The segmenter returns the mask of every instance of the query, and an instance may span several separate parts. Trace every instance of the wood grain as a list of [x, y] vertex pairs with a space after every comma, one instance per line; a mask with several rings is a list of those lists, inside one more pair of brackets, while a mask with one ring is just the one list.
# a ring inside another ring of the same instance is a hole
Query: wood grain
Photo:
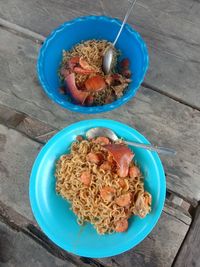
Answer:
[[[136, 30], [140, 32], [149, 47], [150, 61], [150, 67], [145, 82], [163, 92], [168, 94], [172, 97], [179, 99], [199, 109], [200, 107], [200, 92], [198, 89], [200, 86], [199, 71], [200, 73], [200, 33], [199, 29], [200, 21], [200, 2], [192, 0], [190, 1], [185, 0], [151, 1], [138, 0], [133, 13], [129, 18], [129, 22]], [[114, 5], [112, 0], [103, 0], [99, 1], [87, 0], [80, 1], [76, 0], [64, 1], [65, 0], [53, 1], [44, 0], [36, 1], [27, 0], [24, 4], [24, 0], [10, 0], [1, 3], [0, 17], [43, 35], [46, 36], [56, 27], [63, 22], [78, 16], [93, 14], [105, 14], [111, 16], [118, 17], [122, 19], [129, 5], [128, 1], [123, 1], [123, 6], [120, 0], [115, 0]]]
[[31, 117], [25, 114], [9, 108], [3, 105], [0, 105], [0, 123], [8, 127], [8, 128], [12, 128], [23, 133], [32, 139], [36, 140], [37, 142], [44, 143], [48, 141], [58, 130], [55, 128], [45, 123]]
[[0, 222], [0, 237], [1, 235], [0, 244], [0, 265], [3, 266], [10, 267], [14, 266], [17, 267], [24, 266], [35, 267], [44, 266], [53, 267], [57, 266], [62, 267], [66, 266], [71, 267], [77, 266], [68, 261], [61, 260], [47, 252], [45, 249], [21, 232], [14, 231], [4, 224]]
[[29, 139], [13, 130], [1, 125], [0, 126], [0, 183], [0, 201], [6, 205], [11, 207], [19, 213], [30, 220], [33, 220], [33, 217], [29, 203], [29, 196], [28, 192], [29, 184], [29, 178], [33, 162], [39, 151], [42, 145]]
[[186, 238], [175, 261], [174, 263], [174, 267], [189, 267], [187, 266], [199, 267], [200, 265], [200, 256], [199, 252], [200, 236], [200, 206], [197, 207], [195, 216]]
[[[31, 170], [31, 166], [37, 153], [41, 146], [36, 142], [28, 138], [22, 134], [12, 129], [8, 129], [8, 128], [0, 124], [0, 163], [0, 181], [1, 185], [0, 196], [0, 201], [14, 210], [28, 220], [29, 225], [31, 220], [34, 222], [30, 208], [28, 196], [28, 191], [29, 175]], [[97, 260], [102, 264], [108, 266], [118, 267], [131, 266], [152, 266], [170, 266], [187, 231], [191, 221], [190, 217], [185, 215], [180, 211], [173, 208], [167, 204], [157, 225], [150, 235], [138, 246], [128, 252], [116, 257]], [[23, 227], [25, 227], [24, 220], [23, 221]], [[45, 242], [49, 242], [47, 238]], [[12, 218], [8, 217], [10, 221]]]
[[[8, 227], [15, 231], [20, 232], [25, 238], [24, 234], [28, 237], [32, 239], [36, 242], [35, 247], [42, 249], [40, 250], [46, 249], [47, 256], [50, 252], [52, 258], [55, 258], [59, 263], [60, 259], [65, 264], [63, 265], [68, 267], [68, 264], [72, 264], [72, 262], [75, 266], [88, 267], [107, 267], [101, 264], [94, 259], [90, 258], [91, 259], [76, 256], [67, 252], [67, 251], [63, 250], [54, 244], [41, 230], [37, 225], [36, 221], [32, 221], [20, 214], [17, 211], [0, 201], [0, 233], [1, 231], [1, 223], [4, 223]], [[9, 246], [6, 247], [7, 244], [3, 244], [1, 247], [1, 239], [0, 241], [0, 264], [2, 258], [4, 258], [9, 250]], [[20, 254], [20, 252], [16, 247], [12, 253]], [[46, 265], [34, 265], [39, 267], [44, 266], [50, 267], [47, 263]], [[31, 250], [33, 258], [37, 257]], [[26, 242], [21, 242], [22, 246], [27, 247], [23, 244]], [[55, 264], [53, 267], [60, 266]], [[9, 256], [7, 261], [11, 260]], [[21, 265], [18, 266], [21, 267]]]
[[[198, 89], [200, 82], [198, 75], [200, 68], [200, 30], [199, 32], [200, 19], [197, 24], [195, 24], [188, 21], [176, 14], [171, 13], [166, 10], [172, 7], [170, 5], [172, 1], [165, 1], [165, 7], [157, 5], [151, 1], [139, 1], [134, 8], [133, 15], [129, 17], [129, 22], [143, 37], [148, 45], [150, 58], [150, 67], [145, 80], [146, 83], [157, 88], [163, 92], [180, 99], [199, 108], [200, 104], [198, 99], [200, 99], [200, 93]], [[111, 1], [103, 0], [105, 10], [108, 15], [116, 16], [122, 19], [129, 5], [128, 1], [124, 1], [123, 5], [120, 5], [120, 0], [115, 0], [115, 7], [114, 9]], [[184, 2], [179, 7], [180, 9], [184, 9]], [[196, 9], [200, 8], [200, 4]]]
[[[199, 149], [200, 142], [198, 137], [200, 129], [200, 81], [199, 77], [200, 69], [200, 2], [193, 0], [138, 0], [133, 14], [128, 21], [136, 30], [140, 32], [148, 45], [151, 65], [144, 84], [134, 100], [119, 109], [108, 114], [102, 114], [101, 117], [119, 120], [136, 128], [146, 136], [152, 143], [174, 147], [178, 153], [176, 158], [162, 158], [166, 172], [168, 189], [180, 196], [173, 199], [173, 203], [167, 201], [161, 217], [157, 225], [150, 235], [140, 244], [132, 250], [115, 257], [103, 259], [96, 259], [100, 266], [119, 267], [130, 267], [134, 266], [149, 267], [167, 267], [172, 265], [176, 267], [193, 266], [198, 267], [200, 260], [198, 248], [200, 240], [200, 208], [198, 207], [191, 227], [177, 257], [176, 256], [192, 221], [187, 211], [189, 204], [181, 199], [194, 203], [200, 200], [200, 189], [199, 180], [200, 176]], [[7, 30], [0, 28], [0, 55], [1, 67], [0, 78], [1, 82], [0, 93], [0, 122], [7, 126], [0, 125], [0, 201], [11, 207], [14, 211], [10, 218], [13, 222], [17, 219], [13, 214], [19, 214], [23, 219], [23, 228], [26, 220], [33, 229], [35, 224], [30, 208], [28, 197], [28, 188], [29, 176], [34, 159], [41, 147], [41, 143], [44, 143], [61, 128], [75, 121], [86, 119], [84, 115], [76, 114], [62, 109], [50, 101], [43, 92], [38, 84], [35, 72], [35, 65], [38, 51], [40, 46], [36, 39], [42, 40], [54, 28], [65, 21], [81, 15], [102, 14], [122, 18], [128, 6], [128, 1], [115, 0], [115, 4], [110, 0], [82, 0], [65, 1], [41, 0], [37, 1], [9, 0], [1, 2], [0, 19], [0, 25], [4, 25]], [[29, 264], [31, 260], [44, 265], [53, 266], [75, 266], [66, 260], [70, 257], [83, 266], [93, 264], [90, 260], [69, 255], [63, 261], [51, 255], [21, 233], [17, 233], [0, 224], [0, 231], [4, 243], [0, 253], [0, 263], [5, 263], [9, 266], [25, 263]], [[34, 236], [39, 238], [40, 229], [35, 228]], [[44, 238], [42, 245], [51, 243], [48, 239]], [[32, 253], [24, 253], [24, 246]], [[185, 209], [175, 206], [180, 203]], [[96, 115], [86, 118], [95, 118], [100, 116]], [[94, 267], [98, 265], [94, 260]], [[20, 133], [12, 129], [17, 129]]]
[[76, 121], [91, 118], [95, 118], [99, 117], [113, 119], [126, 123], [137, 129], [142, 133], [154, 144], [172, 147], [177, 150], [177, 156], [173, 158], [169, 157], [162, 157], [167, 175], [167, 188], [191, 201], [200, 199], [200, 186], [199, 181], [200, 173], [199, 152], [200, 140], [198, 137], [200, 129], [200, 112], [177, 102], [161, 94], [145, 88], [141, 88], [135, 98], [127, 104], [116, 110], [111, 112], [98, 115], [86, 115], [76, 114], [61, 108], [49, 100], [38, 83], [35, 71], [35, 66], [37, 55], [38, 45], [31, 40], [27, 39], [2, 29], [0, 32], [1, 44], [0, 42], [2, 68], [0, 74], [1, 85], [0, 92], [0, 103], [10, 108], [26, 114], [31, 117], [44, 122], [54, 129], [56, 128], [60, 129]]
[[148, 6], [149, 8], [164, 12], [165, 13], [170, 14], [179, 18], [181, 18], [195, 24], [199, 24], [200, 20], [200, 8], [199, 1], [193, 0], [188, 1], [186, 0], [150, 0], [148, 1], [144, 0], [140, 0], [139, 3], [140, 4], [146, 7]]

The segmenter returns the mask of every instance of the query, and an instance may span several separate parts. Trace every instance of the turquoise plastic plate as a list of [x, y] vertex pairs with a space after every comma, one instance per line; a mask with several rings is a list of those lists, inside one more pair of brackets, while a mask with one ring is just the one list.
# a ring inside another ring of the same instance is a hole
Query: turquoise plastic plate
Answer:
[[152, 212], [143, 219], [133, 216], [129, 221], [129, 228], [127, 232], [102, 235], [98, 235], [96, 231], [90, 223], [84, 226], [79, 226], [76, 220], [77, 218], [70, 209], [70, 204], [56, 193], [55, 188], [55, 179], [54, 175], [55, 169], [55, 163], [59, 156], [69, 150], [71, 144], [75, 139], [77, 135], [84, 135], [87, 130], [93, 127], [107, 127], [115, 131], [118, 136], [130, 141], [135, 141], [143, 143], [149, 143], [146, 138], [134, 129], [116, 121], [100, 119], [95, 119], [80, 122], [70, 125], [55, 135], [43, 148], [40, 152], [33, 166], [30, 181], [30, 200], [33, 213], [39, 225], [46, 235], [56, 244], [67, 251], [80, 256], [91, 257], [105, 257], [117, 255], [130, 249], [142, 241], [151, 231], [160, 217], [164, 204], [165, 199], [166, 187], [165, 177], [163, 167], [157, 153], [148, 151], [140, 148], [132, 148], [135, 154], [135, 158], [143, 173], [145, 180], [145, 189], [152, 194]]

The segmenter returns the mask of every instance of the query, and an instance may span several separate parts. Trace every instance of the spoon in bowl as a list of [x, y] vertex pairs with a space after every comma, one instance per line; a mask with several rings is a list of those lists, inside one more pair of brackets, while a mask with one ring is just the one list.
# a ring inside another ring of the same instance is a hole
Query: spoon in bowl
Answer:
[[[111, 130], [107, 128], [99, 127], [95, 128], [93, 128], [89, 129], [86, 133], [86, 137], [89, 139], [95, 138], [96, 137], [103, 136], [107, 137], [111, 140], [113, 141], [117, 141], [119, 139], [115, 133]], [[138, 142], [134, 142], [124, 141], [124, 143], [128, 145], [145, 149], [159, 153], [161, 153], [167, 155], [176, 155], [176, 151], [174, 149], [162, 147], [139, 143]]]
[[128, 19], [129, 15], [130, 15], [137, 0], [134, 0], [131, 5], [130, 10], [129, 8], [126, 14], [122, 24], [118, 33], [114, 41], [111, 46], [109, 46], [105, 53], [103, 57], [103, 70], [105, 74], [109, 74], [111, 70], [113, 62], [115, 52], [114, 49], [115, 46], [124, 27]]

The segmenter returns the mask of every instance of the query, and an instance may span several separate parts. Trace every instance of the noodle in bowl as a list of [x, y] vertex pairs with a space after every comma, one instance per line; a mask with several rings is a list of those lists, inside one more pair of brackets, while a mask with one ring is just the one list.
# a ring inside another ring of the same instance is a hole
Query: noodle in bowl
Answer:
[[[54, 101], [63, 107], [76, 112], [93, 114], [95, 113], [106, 112], [116, 108], [124, 104], [134, 96], [143, 80], [148, 67], [148, 62], [149, 60], [146, 45], [138, 33], [129, 26], [126, 25], [115, 48], [120, 51], [122, 56], [119, 60], [127, 58], [131, 61], [130, 70], [133, 75], [131, 78], [132, 82], [129, 84], [128, 88], [124, 90], [123, 94], [118, 98], [111, 99], [107, 98], [107, 102], [105, 103], [104, 91], [99, 92], [99, 99], [92, 104], [94, 105], [82, 105], [73, 102], [71, 97], [67, 95], [63, 95], [59, 89], [61, 85], [59, 77], [59, 68], [64, 56], [63, 51], [72, 51], [77, 45], [90, 40], [96, 40], [100, 42], [105, 39], [108, 44], [115, 39], [115, 33], [119, 28], [121, 24], [120, 20], [102, 16], [87, 16], [68, 21], [61, 25], [48, 36], [41, 48], [39, 55], [37, 66], [38, 76], [45, 93]], [[84, 53], [86, 56], [85, 60], [87, 60], [86, 50]]]
[[[103, 57], [106, 51], [112, 44], [105, 40], [88, 40], [74, 46], [71, 50], [63, 51], [63, 57], [60, 69], [59, 70], [59, 75], [61, 79], [62, 87], [62, 93], [69, 95], [74, 103], [85, 106], [94, 106], [103, 105], [114, 102], [114, 101], [123, 96], [131, 82], [131, 72], [129, 68], [131, 63], [128, 58], [125, 58], [118, 63], [120, 52], [113, 48], [114, 50], [114, 57], [111, 72], [106, 75], [103, 71]], [[69, 79], [73, 74], [73, 88], [71, 84], [71, 79]]]

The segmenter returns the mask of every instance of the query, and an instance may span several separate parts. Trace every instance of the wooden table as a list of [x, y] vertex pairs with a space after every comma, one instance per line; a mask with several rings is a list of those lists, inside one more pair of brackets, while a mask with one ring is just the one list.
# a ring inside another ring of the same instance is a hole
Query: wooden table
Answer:
[[[1, 64], [0, 79], [1, 83], [0, 92], [0, 266], [93, 266], [132, 267], [145, 266], [149, 267], [186, 266], [200, 266], [199, 246], [200, 242], [200, 209], [198, 205], [200, 198], [200, 20], [200, 2], [193, 0], [138, 0], [133, 14], [128, 21], [142, 35], [148, 46], [150, 58], [150, 68], [143, 84], [134, 99], [124, 106], [109, 113], [101, 114], [103, 118], [115, 119], [131, 125], [145, 135], [153, 143], [160, 145], [174, 147], [177, 151], [176, 158], [162, 157], [167, 179], [167, 198], [161, 218], [152, 233], [140, 244], [131, 250], [116, 257], [101, 259], [89, 259], [75, 256], [59, 249], [41, 232], [32, 215], [29, 203], [28, 188], [30, 171], [34, 160], [38, 152], [47, 140], [59, 130], [73, 122], [85, 119], [85, 115], [76, 114], [61, 108], [49, 100], [39, 85], [35, 69], [38, 51], [42, 43], [51, 30], [65, 21], [78, 16], [91, 14], [115, 16], [122, 18], [128, 6], [128, 1], [124, 0], [56, 0], [0, 0], [0, 52]], [[96, 119], [99, 115], [86, 117]]]

